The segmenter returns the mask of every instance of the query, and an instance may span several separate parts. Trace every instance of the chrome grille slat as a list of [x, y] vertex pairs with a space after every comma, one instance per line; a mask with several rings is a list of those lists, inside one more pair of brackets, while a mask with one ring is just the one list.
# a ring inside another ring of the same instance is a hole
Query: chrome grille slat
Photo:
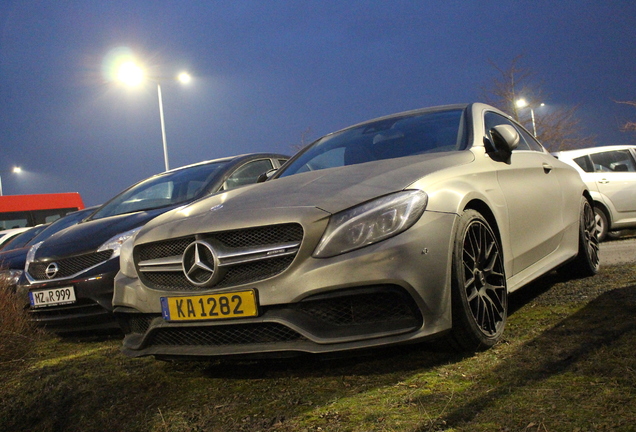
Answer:
[[282, 272], [291, 264], [299, 249], [303, 235], [302, 227], [295, 223], [276, 225], [205, 234], [140, 245], [136, 247], [134, 254], [139, 276], [145, 284], [151, 288], [170, 291], [198, 291], [206, 288], [194, 285], [184, 276], [182, 260], [184, 252], [194, 240], [205, 241], [214, 246], [218, 261], [217, 266], [224, 274], [211, 288], [217, 288], [253, 282], [271, 277]]

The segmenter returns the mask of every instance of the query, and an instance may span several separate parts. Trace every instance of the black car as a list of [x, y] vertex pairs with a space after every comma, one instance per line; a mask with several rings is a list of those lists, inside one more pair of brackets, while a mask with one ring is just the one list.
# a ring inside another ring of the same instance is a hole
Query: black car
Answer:
[[120, 193], [79, 223], [31, 247], [26, 258], [25, 271], [16, 290], [27, 300], [33, 321], [57, 333], [80, 332], [117, 329], [117, 324], [112, 313], [113, 279], [119, 269], [119, 255], [122, 244], [133, 236], [147, 222], [163, 213], [212, 194], [256, 182], [260, 175], [270, 170], [278, 168], [289, 158], [285, 155], [261, 153], [230, 157], [203, 162], [168, 171], [143, 180]]
[[31, 246], [43, 241], [54, 234], [67, 228], [77, 223], [82, 219], [88, 216], [97, 209], [97, 206], [76, 211], [68, 214], [47, 225], [40, 225], [32, 228], [19, 235], [6, 244], [4, 248], [0, 251], [0, 280], [4, 281], [6, 287], [14, 289], [23, 273], [27, 254]]

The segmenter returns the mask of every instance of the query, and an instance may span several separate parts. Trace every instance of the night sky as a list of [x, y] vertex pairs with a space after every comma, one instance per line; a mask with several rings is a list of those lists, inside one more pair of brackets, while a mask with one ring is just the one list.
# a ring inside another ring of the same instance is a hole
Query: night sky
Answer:
[[[517, 65], [534, 71], [537, 84], [548, 97], [542, 110], [578, 106], [585, 133], [596, 135], [596, 145], [636, 143], [636, 135], [619, 131], [627, 120], [636, 121], [636, 108], [614, 102], [636, 99], [636, 1], [347, 1], [240, 1], [130, 1], [0, 0], [0, 172], [4, 195], [79, 191], [87, 206], [102, 203], [134, 182], [164, 170], [156, 81], [134, 88], [109, 80], [116, 55], [130, 54], [161, 82], [170, 168], [214, 158], [258, 151], [294, 153], [302, 143], [358, 122], [401, 111], [436, 105], [482, 101], [483, 90], [500, 74], [491, 63], [506, 69], [519, 54], [523, 56]], [[184, 69], [194, 77], [190, 84], [182, 85], [171, 78]], [[9, 172], [15, 164], [24, 170], [19, 175]]]

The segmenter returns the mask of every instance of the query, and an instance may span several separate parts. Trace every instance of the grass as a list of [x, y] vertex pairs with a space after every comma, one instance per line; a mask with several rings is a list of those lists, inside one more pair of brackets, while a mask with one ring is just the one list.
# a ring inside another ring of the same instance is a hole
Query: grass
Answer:
[[428, 344], [374, 351], [363, 357], [334, 360], [307, 358], [277, 362], [220, 363], [216, 362], [165, 363], [150, 358], [130, 359], [120, 354], [120, 339], [62, 339], [52, 336], [32, 339], [30, 351], [10, 360], [2, 360], [0, 378], [0, 431], [143, 431], [170, 432], [193, 431], [509, 431], [636, 431], [636, 265], [603, 268], [594, 278], [564, 281], [552, 274], [512, 295], [510, 315], [504, 341], [488, 351], [465, 357]]
[[39, 340], [43, 337], [43, 333], [34, 326], [27, 318], [23, 312], [14, 292], [4, 287], [6, 283], [3, 279], [0, 279], [0, 364], [13, 361], [19, 361], [29, 354], [34, 348]]

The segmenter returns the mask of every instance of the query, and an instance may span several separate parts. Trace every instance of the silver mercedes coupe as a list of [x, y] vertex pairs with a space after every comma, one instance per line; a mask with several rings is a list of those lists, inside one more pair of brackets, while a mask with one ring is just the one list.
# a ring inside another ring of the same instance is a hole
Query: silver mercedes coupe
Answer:
[[303, 149], [264, 182], [218, 194], [167, 213], [151, 221], [122, 247], [120, 272], [116, 275], [113, 303], [115, 313], [125, 333], [123, 352], [131, 356], [154, 355], [159, 358], [257, 356], [289, 356], [304, 353], [336, 353], [441, 338], [454, 348], [469, 352], [487, 349], [501, 339], [507, 318], [509, 294], [554, 269], [575, 277], [593, 276], [599, 269], [598, 239], [590, 195], [576, 170], [551, 156], [525, 129], [500, 110], [476, 103], [420, 109], [375, 119], [326, 135]]

